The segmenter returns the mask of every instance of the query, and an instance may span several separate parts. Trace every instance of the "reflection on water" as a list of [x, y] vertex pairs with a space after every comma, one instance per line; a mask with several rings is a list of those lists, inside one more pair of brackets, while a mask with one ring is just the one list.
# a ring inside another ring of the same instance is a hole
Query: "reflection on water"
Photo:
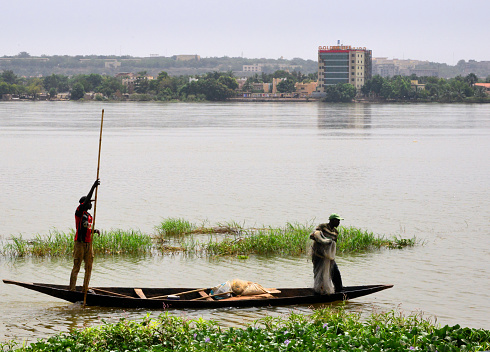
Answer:
[[371, 104], [334, 104], [332, 105], [325, 105], [318, 108], [318, 128], [326, 130], [353, 129], [367, 129], [371, 128]]
[[[203, 103], [190, 104], [156, 103], [80, 103], [66, 102], [12, 103], [0, 102], [0, 176], [2, 187], [0, 234], [4, 241], [12, 234], [21, 234], [26, 238], [48, 233], [53, 227], [65, 232], [73, 227], [75, 207], [80, 196], [87, 192], [95, 177], [101, 109], [105, 108], [97, 223], [100, 228], [138, 229], [151, 234], [162, 218], [182, 218], [198, 224], [206, 220], [212, 224], [236, 221], [247, 227], [283, 226], [288, 222], [323, 222], [331, 212], [338, 212], [346, 219], [342, 225], [359, 227], [379, 234], [418, 238], [425, 243], [412, 249], [385, 250], [353, 256], [340, 255], [337, 259], [345, 285], [394, 284], [394, 288], [352, 301], [346, 307], [351, 310], [393, 309], [400, 306], [407, 311], [421, 310], [437, 317], [440, 323], [490, 328], [488, 226], [490, 218], [490, 163], [490, 105], [424, 104], [319, 104], [315, 103], [269, 104]], [[93, 286], [209, 287], [234, 278], [255, 281], [270, 287], [303, 287], [312, 285], [312, 266], [307, 256], [295, 258], [208, 258], [197, 254], [187, 255], [124, 257], [97, 257], [91, 282]], [[142, 318], [147, 311], [91, 308], [84, 309], [16, 286], [0, 284], [0, 339], [31, 340], [75, 327], [123, 317]], [[13, 260], [0, 256], [0, 278], [31, 282], [68, 283], [72, 262], [67, 258], [24, 258]], [[173, 314], [217, 320], [225, 326], [247, 323], [265, 316], [287, 314], [293, 307], [172, 311]], [[310, 312], [309, 307], [294, 307], [301, 312]]]

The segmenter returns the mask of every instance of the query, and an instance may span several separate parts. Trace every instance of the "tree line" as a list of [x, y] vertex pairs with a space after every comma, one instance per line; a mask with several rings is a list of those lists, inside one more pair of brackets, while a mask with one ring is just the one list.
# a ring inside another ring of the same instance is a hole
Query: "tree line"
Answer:
[[[475, 83], [482, 82], [473, 72], [465, 76], [457, 76], [454, 78], [446, 79], [435, 77], [400, 76], [396, 76], [389, 78], [384, 78], [378, 75], [368, 80], [361, 89], [361, 93], [364, 97], [383, 100], [394, 101], [424, 101], [447, 102], [469, 102], [488, 101], [489, 99], [484, 87], [476, 86]], [[490, 84], [490, 75], [483, 81]], [[412, 81], [418, 81], [419, 86], [412, 85]]]
[[[88, 92], [96, 93], [96, 99], [105, 99], [116, 100], [126, 98], [133, 100], [199, 100], [222, 101], [237, 95], [239, 84], [232, 71], [224, 72], [215, 71], [200, 75], [171, 76], [162, 70], [155, 79], [149, 79], [146, 71], [139, 72], [130, 84], [123, 84], [123, 77], [116, 77], [94, 73], [69, 76], [58, 74], [54, 74], [44, 77], [21, 78], [9, 69], [0, 73], [0, 95], [7, 94], [35, 97], [43, 93], [54, 99], [58, 93], [69, 93], [72, 100], [83, 99]], [[454, 78], [446, 79], [435, 77], [397, 76], [386, 78], [377, 75], [367, 80], [359, 92], [350, 84], [341, 84], [325, 87], [326, 96], [324, 100], [328, 102], [349, 102], [356, 98], [363, 98], [369, 100], [398, 101], [477, 102], [483, 102], [489, 100], [484, 88], [474, 84], [481, 81], [475, 74], [471, 73], [466, 76], [458, 76]], [[307, 83], [317, 80], [317, 73], [305, 74], [295, 71], [278, 70], [272, 73], [256, 74], [248, 78], [241, 88], [241, 92], [261, 92], [261, 87], [255, 83], [272, 83], [274, 79], [281, 79], [277, 86], [278, 93], [293, 93], [297, 82]], [[490, 83], [490, 76], [484, 81]], [[418, 81], [418, 85], [414, 85], [412, 81]]]
[[[84, 98], [85, 94], [89, 92], [99, 93], [95, 99], [120, 99], [129, 94], [131, 99], [138, 100], [200, 100], [221, 101], [236, 96], [239, 85], [237, 80], [232, 71], [224, 72], [215, 71], [200, 75], [186, 76], [171, 76], [165, 71], [161, 71], [155, 79], [149, 79], [146, 71], [142, 71], [136, 74], [136, 78], [129, 84], [123, 84], [123, 77], [116, 77], [94, 73], [69, 76], [57, 74], [52, 74], [45, 77], [36, 77], [26, 78], [17, 76], [12, 70], [5, 70], [0, 75], [0, 95], [4, 94], [23, 95], [35, 97], [42, 93], [48, 94], [50, 98], [56, 97], [58, 93], [70, 93], [70, 99], [77, 100]], [[308, 82], [316, 80], [316, 74], [306, 75], [296, 71], [292, 73], [282, 70], [270, 74], [264, 73], [248, 78], [242, 89], [250, 93], [256, 91], [252, 83], [272, 83], [273, 78], [281, 78], [282, 80], [277, 86], [278, 92], [295, 92], [295, 82]]]

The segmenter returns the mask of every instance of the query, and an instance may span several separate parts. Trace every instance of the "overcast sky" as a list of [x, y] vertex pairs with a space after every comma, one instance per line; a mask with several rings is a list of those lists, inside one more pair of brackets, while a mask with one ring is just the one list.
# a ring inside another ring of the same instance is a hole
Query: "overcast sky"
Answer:
[[127, 55], [136, 56], [194, 54], [206, 57], [286, 58], [299, 58], [317, 60], [318, 46], [336, 45], [338, 39], [346, 45], [366, 47], [372, 50], [374, 57], [426, 60], [454, 65], [460, 60], [490, 61], [490, 0], [406, 0], [311, 0], [307, 1], [277, 0], [174, 0], [86, 0], [82, 1], [60, 0], [5, 0], [0, 10], [1, 26], [0, 56], [12, 56], [24, 51], [33, 55]]

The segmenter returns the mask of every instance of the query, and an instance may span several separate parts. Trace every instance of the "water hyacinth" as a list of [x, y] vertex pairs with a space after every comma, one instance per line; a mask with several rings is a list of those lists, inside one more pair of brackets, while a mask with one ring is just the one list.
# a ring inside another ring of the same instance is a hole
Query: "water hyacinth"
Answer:
[[[397, 311], [373, 314], [367, 318], [361, 317], [361, 313], [348, 313], [341, 307], [335, 308], [318, 309], [307, 315], [292, 313], [288, 316], [277, 318], [265, 317], [244, 328], [222, 328], [212, 321], [206, 321], [201, 318], [196, 320], [178, 317], [165, 313], [152, 320], [148, 316], [140, 322], [130, 321], [123, 318], [119, 322], [81, 329], [75, 329], [68, 333], [61, 333], [47, 339], [41, 339], [24, 347], [13, 342], [0, 342], [0, 350], [26, 352], [67, 350], [76, 351], [212, 351], [299, 351], [391, 351], [395, 352], [415, 350], [426, 351], [484, 351], [490, 349], [490, 331], [481, 329], [462, 328], [458, 325], [440, 327], [419, 315], [406, 316]], [[376, 325], [380, 329], [374, 334]], [[288, 337], [284, 339], [286, 330]]]

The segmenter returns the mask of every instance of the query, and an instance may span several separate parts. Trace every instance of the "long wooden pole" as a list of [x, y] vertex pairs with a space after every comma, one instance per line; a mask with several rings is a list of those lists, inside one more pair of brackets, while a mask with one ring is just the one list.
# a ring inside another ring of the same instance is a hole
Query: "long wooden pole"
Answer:
[[[97, 175], [96, 179], [98, 180], [99, 178], [100, 162], [101, 151], [102, 133], [103, 127], [104, 109], [102, 109], [101, 123], [100, 127], [99, 146], [98, 154]], [[96, 211], [97, 207], [97, 203], [98, 185], [95, 190], [94, 212], [92, 227], [92, 235], [94, 234], [93, 231], [95, 231]], [[88, 279], [87, 282], [83, 289], [84, 289], [84, 294], [83, 307], [87, 306], [86, 305], [86, 301], [89, 283]], [[92, 241], [90, 244], [91, 248], [92, 246]], [[89, 275], [92, 273], [88, 273]], [[87, 273], [84, 274], [87, 275]]]

